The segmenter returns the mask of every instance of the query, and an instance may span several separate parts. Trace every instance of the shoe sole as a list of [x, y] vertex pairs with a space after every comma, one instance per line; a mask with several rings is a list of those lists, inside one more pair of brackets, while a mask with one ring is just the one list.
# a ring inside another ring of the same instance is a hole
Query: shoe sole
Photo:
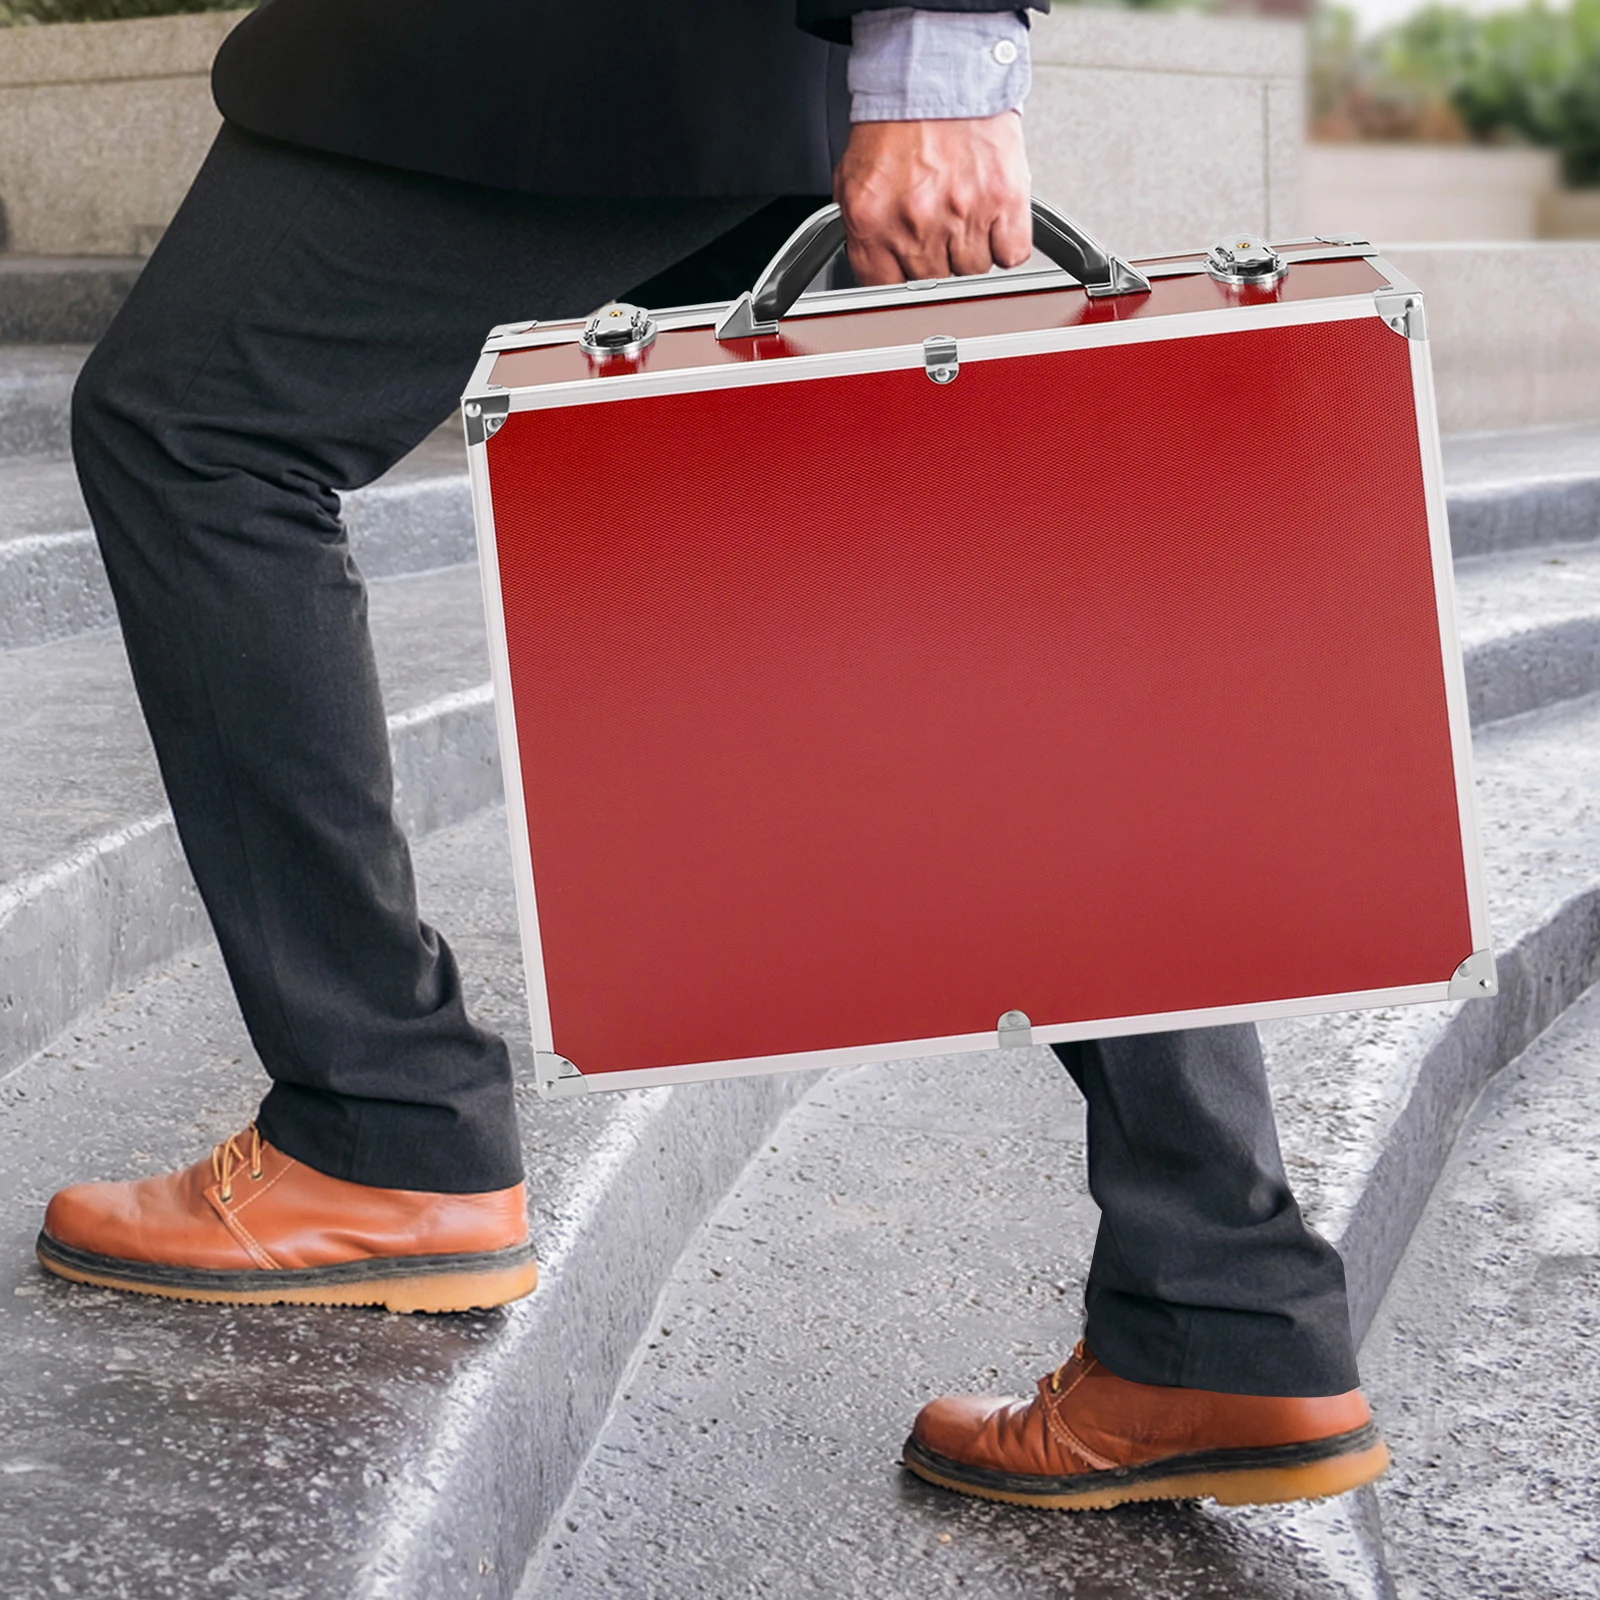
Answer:
[[530, 1294], [538, 1283], [538, 1266], [528, 1245], [478, 1254], [366, 1260], [319, 1268], [260, 1271], [219, 1271], [173, 1267], [102, 1256], [64, 1244], [41, 1231], [35, 1247], [38, 1260], [47, 1270], [70, 1281], [136, 1294], [196, 1302], [241, 1305], [315, 1305], [383, 1308], [396, 1313], [444, 1313], [493, 1309]]
[[1058, 1478], [1035, 1478], [974, 1467], [939, 1456], [909, 1438], [904, 1449], [904, 1465], [919, 1477], [943, 1489], [988, 1500], [1041, 1509], [1075, 1511], [1107, 1509], [1127, 1503], [1159, 1500], [1210, 1499], [1224, 1505], [1274, 1504], [1325, 1498], [1345, 1493], [1380, 1478], [1390, 1464], [1389, 1453], [1374, 1424], [1352, 1433], [1301, 1445], [1187, 1455], [1135, 1468], [1114, 1469]]

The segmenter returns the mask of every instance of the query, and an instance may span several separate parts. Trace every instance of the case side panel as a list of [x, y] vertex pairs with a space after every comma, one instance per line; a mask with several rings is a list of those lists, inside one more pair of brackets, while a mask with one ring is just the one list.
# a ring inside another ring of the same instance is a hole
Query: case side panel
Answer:
[[1459, 625], [1435, 392], [1432, 375], [1430, 340], [1425, 336], [1409, 340], [1418, 434], [1437, 598], [1448, 716], [1460, 818], [1461, 844], [1473, 948], [1464, 961], [1485, 953], [1488, 958], [1488, 981], [1479, 980], [1473, 992], [1491, 996], [1498, 991], [1493, 974], [1492, 940], [1487, 903], [1487, 887], [1474, 771], [1469, 704]]
[[538, 1061], [552, 1050], [552, 1029], [544, 967], [507, 648], [493, 510], [487, 441], [469, 446], [468, 462], [491, 664], [491, 670], [520, 937], [523, 952], [532, 1039]]

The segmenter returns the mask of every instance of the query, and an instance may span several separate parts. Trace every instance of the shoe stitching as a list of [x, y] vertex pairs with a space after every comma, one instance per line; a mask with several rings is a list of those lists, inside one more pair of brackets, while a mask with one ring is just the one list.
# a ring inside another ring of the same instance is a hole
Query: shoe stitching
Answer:
[[[1047, 1429], [1058, 1444], [1075, 1452], [1091, 1466], [1101, 1470], [1110, 1470], [1119, 1463], [1092, 1450], [1083, 1441], [1059, 1415], [1056, 1404], [1045, 1402], [1044, 1406]], [[1070, 1387], [1062, 1393], [1062, 1399], [1071, 1391]]]
[[220, 1184], [205, 1191], [208, 1198], [230, 1232], [243, 1247], [257, 1265], [266, 1269], [279, 1270], [279, 1263], [259, 1243], [220, 1197]]
[[261, 1245], [239, 1215], [245, 1207], [257, 1200], [281, 1180], [296, 1163], [290, 1158], [270, 1180], [256, 1188], [249, 1197], [240, 1201], [235, 1205], [225, 1206], [226, 1217], [230, 1227], [260, 1265], [272, 1270], [281, 1270], [281, 1265], [265, 1247]]
[[1054, 1391], [1059, 1397], [1057, 1404], [1064, 1401], [1087, 1376], [1095, 1358], [1091, 1358], [1080, 1363], [1077, 1374], [1065, 1388]]
[[267, 1182], [257, 1186], [248, 1198], [239, 1201], [232, 1209], [235, 1214], [265, 1194], [297, 1164], [292, 1158], [285, 1158], [285, 1165]]

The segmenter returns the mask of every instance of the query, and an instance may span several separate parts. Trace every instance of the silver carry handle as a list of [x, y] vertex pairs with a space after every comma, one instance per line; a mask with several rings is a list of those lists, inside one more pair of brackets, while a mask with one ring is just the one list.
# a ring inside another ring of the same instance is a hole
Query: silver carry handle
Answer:
[[[840, 206], [831, 204], [811, 215], [779, 250], [752, 289], [734, 302], [715, 326], [717, 339], [732, 339], [773, 333], [805, 288], [844, 245], [846, 234]], [[1042, 200], [1031, 199], [1034, 246], [1096, 298], [1150, 291], [1150, 282], [1142, 273], [1104, 248], [1076, 223]]]

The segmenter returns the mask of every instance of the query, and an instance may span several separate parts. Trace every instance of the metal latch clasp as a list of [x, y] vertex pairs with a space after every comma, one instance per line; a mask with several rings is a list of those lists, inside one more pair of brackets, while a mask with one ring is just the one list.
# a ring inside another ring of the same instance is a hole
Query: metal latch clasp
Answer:
[[937, 384], [948, 384], [955, 379], [959, 371], [957, 342], [953, 336], [935, 335], [924, 340], [923, 344], [925, 369], [928, 377]]
[[580, 348], [592, 358], [635, 357], [655, 341], [657, 326], [644, 308], [624, 303], [616, 303], [600, 309], [589, 318], [579, 340]]
[[1288, 269], [1281, 255], [1257, 235], [1245, 233], [1230, 236], [1214, 245], [1206, 257], [1206, 270], [1214, 280], [1236, 287], [1270, 288], [1280, 282]]

